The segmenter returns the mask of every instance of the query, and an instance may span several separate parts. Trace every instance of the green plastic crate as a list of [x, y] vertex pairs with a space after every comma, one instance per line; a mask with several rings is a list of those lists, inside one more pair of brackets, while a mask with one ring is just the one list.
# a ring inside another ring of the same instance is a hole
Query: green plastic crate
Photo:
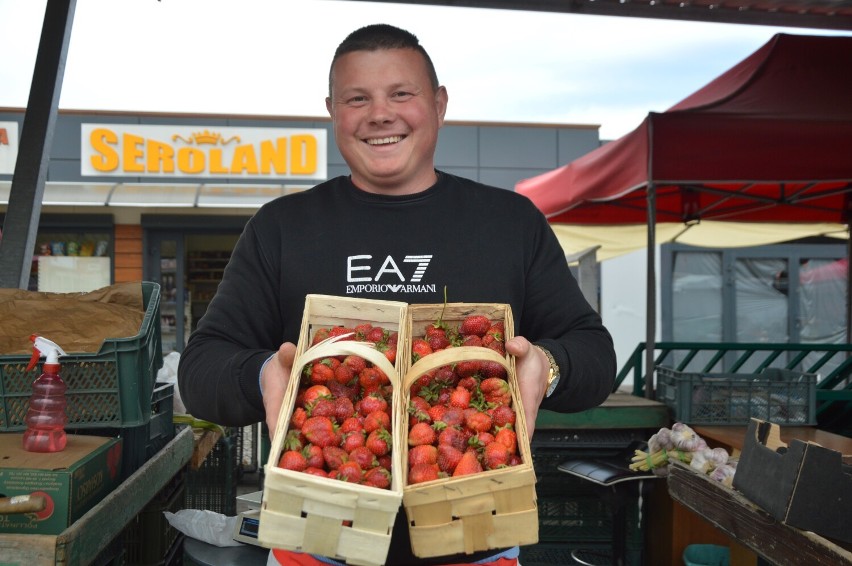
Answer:
[[697, 373], [681, 372], [665, 366], [657, 366], [657, 385], [656, 398], [667, 405], [673, 414], [673, 420], [688, 424], [703, 425], [747, 425], [752, 417], [782, 425], [816, 425], [816, 374], [767, 367], [762, 373], [751, 374], [721, 373]]
[[[162, 367], [162, 350], [159, 315], [160, 301], [160, 285], [152, 282], [141, 282], [145, 313], [139, 333], [134, 337], [106, 339], [99, 352], [91, 354], [71, 354], [60, 358], [61, 375], [67, 386], [67, 427], [76, 429], [141, 425], [150, 421], [152, 392], [158, 370]], [[37, 376], [36, 371], [25, 371], [30, 359], [25, 355], [0, 356], [0, 432], [26, 430], [25, 419], [29, 404], [32, 382]]]

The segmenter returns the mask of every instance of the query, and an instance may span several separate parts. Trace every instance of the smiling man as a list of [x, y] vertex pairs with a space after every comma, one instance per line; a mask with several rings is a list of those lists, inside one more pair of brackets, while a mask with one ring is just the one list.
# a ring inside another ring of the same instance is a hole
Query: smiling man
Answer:
[[[445, 288], [450, 302], [511, 304], [516, 336], [505, 343], [507, 352], [515, 357], [517, 378], [530, 435], [539, 407], [565, 412], [580, 411], [600, 404], [612, 390], [616, 366], [611, 337], [573, 279], [561, 248], [543, 215], [524, 196], [435, 170], [434, 155], [449, 98], [440, 84], [429, 56], [412, 33], [387, 25], [373, 25], [355, 31], [339, 45], [331, 66], [327, 107], [332, 118], [336, 142], [352, 174], [332, 179], [309, 190], [278, 199], [262, 207], [246, 225], [215, 296], [180, 358], [179, 381], [181, 395], [191, 415], [227, 426], [243, 426], [262, 421], [274, 432], [292, 367], [306, 295], [312, 293], [419, 303], [442, 303]], [[478, 564], [516, 566], [519, 548], [419, 560], [412, 555], [404, 510], [399, 510], [386, 565]], [[283, 566], [340, 564], [328, 558], [275, 550], [269, 562]]]

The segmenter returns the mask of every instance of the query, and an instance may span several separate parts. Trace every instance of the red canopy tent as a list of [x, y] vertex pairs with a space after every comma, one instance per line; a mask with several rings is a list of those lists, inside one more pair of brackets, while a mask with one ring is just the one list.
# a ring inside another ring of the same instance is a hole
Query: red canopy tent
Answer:
[[848, 224], [852, 196], [852, 37], [777, 35], [750, 56], [665, 112], [649, 114], [637, 129], [553, 171], [517, 183], [516, 191], [529, 197], [554, 223], [587, 224], [648, 224], [648, 395], [652, 395], [653, 346], [655, 337], [654, 225], [658, 222], [693, 222], [705, 219], [751, 222], [828, 222]]

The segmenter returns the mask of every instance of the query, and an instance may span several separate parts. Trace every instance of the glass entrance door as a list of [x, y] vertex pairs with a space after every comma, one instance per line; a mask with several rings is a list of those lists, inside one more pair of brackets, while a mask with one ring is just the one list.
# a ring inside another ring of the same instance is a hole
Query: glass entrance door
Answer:
[[148, 249], [146, 258], [148, 265], [146, 272], [150, 274], [149, 279], [159, 283], [161, 287], [160, 322], [163, 354], [166, 355], [173, 351], [182, 352], [189, 334], [189, 327], [190, 318], [188, 314], [190, 299], [185, 282], [185, 246], [183, 233], [151, 232], [148, 238]]

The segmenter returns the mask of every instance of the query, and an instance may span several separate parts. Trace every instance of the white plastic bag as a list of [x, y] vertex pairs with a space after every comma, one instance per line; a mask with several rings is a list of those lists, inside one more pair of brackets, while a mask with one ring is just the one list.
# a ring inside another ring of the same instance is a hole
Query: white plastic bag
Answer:
[[163, 357], [163, 366], [158, 370], [157, 377], [157, 382], [169, 383], [174, 384], [173, 409], [174, 414], [186, 414], [186, 409], [181, 399], [177, 383], [177, 377], [180, 354], [177, 352], [172, 352]]
[[244, 544], [232, 539], [236, 527], [237, 517], [229, 517], [222, 514], [207, 510], [183, 509], [174, 514], [165, 510], [164, 515], [170, 524], [179, 531], [186, 535], [206, 543], [221, 547], [238, 546]]

